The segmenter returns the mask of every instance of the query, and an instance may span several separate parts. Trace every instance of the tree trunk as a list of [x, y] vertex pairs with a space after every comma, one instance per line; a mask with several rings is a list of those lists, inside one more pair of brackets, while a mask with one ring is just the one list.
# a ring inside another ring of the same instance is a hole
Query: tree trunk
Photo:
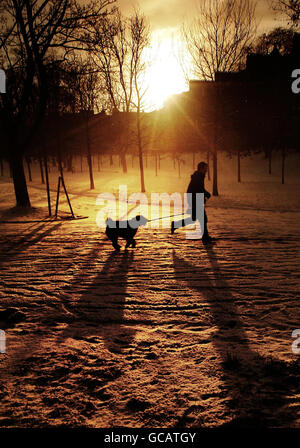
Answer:
[[113, 166], [113, 157], [111, 153], [110, 156], [110, 166]]
[[238, 149], [237, 157], [238, 173], [238, 183], [241, 183], [241, 161], [240, 152]]
[[155, 158], [155, 175], [158, 176], [158, 156], [156, 153]]
[[282, 150], [282, 185], [286, 184], [285, 183], [285, 164], [286, 154], [285, 147], [283, 147]]
[[30, 157], [27, 157], [25, 158], [28, 170], [28, 173], [29, 181], [32, 182], [31, 164], [31, 160]]
[[143, 157], [142, 145], [141, 136], [141, 131], [140, 116], [140, 112], [138, 109], [137, 114], [137, 131], [138, 141], [139, 161], [140, 170], [141, 186], [141, 192], [143, 193], [146, 191], [145, 188], [144, 174]]
[[214, 150], [213, 155], [213, 196], [219, 196], [218, 189], [218, 177], [217, 160], [217, 152], [218, 151]]
[[73, 172], [72, 167], [72, 163], [73, 159], [72, 155], [69, 155], [67, 159], [67, 171], [69, 172]]
[[0, 161], [1, 173], [2, 178], [4, 174], [3, 162], [2, 158], [0, 158]]
[[193, 152], [193, 159], [192, 163], [193, 167], [193, 170], [195, 170], [195, 152]]
[[86, 120], [86, 129], [87, 147], [87, 160], [89, 169], [90, 185], [90, 190], [94, 190], [95, 189], [93, 175], [92, 156], [91, 157], [90, 141], [89, 128], [88, 117]]
[[93, 170], [92, 163], [92, 158], [90, 153], [90, 149], [88, 146], [87, 155], [87, 160], [89, 169], [90, 185], [90, 190], [94, 190], [95, 186], [94, 188]]
[[93, 174], [93, 163], [91, 151], [90, 138], [89, 119], [89, 118], [88, 114], [85, 118], [86, 139], [87, 152], [86, 157], [87, 155], [87, 160], [89, 172], [90, 184], [90, 190], [94, 190], [95, 188]]
[[23, 159], [22, 155], [18, 154], [11, 155], [10, 164], [14, 186], [16, 201], [16, 205], [20, 207], [29, 207], [31, 206], [28, 193], [25, 175], [23, 163]]
[[180, 179], [181, 177], [181, 163], [179, 159], [178, 160], [178, 175]]
[[272, 173], [272, 149], [270, 149], [269, 152], [268, 157], [269, 155], [269, 175], [273, 174]]
[[58, 129], [57, 132], [56, 136], [57, 146], [57, 158], [58, 170], [61, 176], [62, 178], [63, 176], [63, 168], [61, 154], [61, 146], [60, 133], [60, 129]]
[[39, 158], [40, 170], [41, 176], [41, 180], [42, 184], [45, 184], [44, 173], [42, 159], [41, 155]]
[[211, 180], [210, 171], [210, 153], [211, 152], [207, 151], [207, 160], [208, 168], [207, 173], [209, 182]]
[[120, 156], [120, 161], [123, 171], [124, 174], [126, 174], [128, 170], [127, 169], [126, 153], [124, 153], [122, 152]]
[[48, 165], [47, 154], [45, 151], [44, 158], [44, 165], [45, 169], [46, 185], [47, 194], [48, 208], [49, 216], [51, 216], [51, 204], [50, 191], [49, 180], [48, 171], [49, 173]]

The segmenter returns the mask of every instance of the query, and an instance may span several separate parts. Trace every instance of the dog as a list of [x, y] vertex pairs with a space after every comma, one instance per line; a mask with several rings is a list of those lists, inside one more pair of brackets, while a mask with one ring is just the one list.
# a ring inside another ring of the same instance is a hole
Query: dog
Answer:
[[139, 215], [127, 221], [113, 221], [110, 217], [106, 221], [106, 234], [108, 238], [112, 243], [115, 250], [119, 251], [121, 247], [118, 243], [118, 238], [122, 238], [122, 239], [126, 240], [126, 249], [130, 247], [135, 248], [136, 244], [134, 237], [137, 233], [138, 227], [146, 225], [148, 221], [145, 217]]

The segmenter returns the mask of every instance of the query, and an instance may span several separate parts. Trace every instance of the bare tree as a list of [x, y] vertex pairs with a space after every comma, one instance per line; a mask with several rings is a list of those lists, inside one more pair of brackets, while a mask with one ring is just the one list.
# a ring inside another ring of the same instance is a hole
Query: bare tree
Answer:
[[284, 15], [290, 21], [293, 26], [297, 26], [299, 24], [300, 16], [300, 1], [298, 0], [269, 0], [269, 3], [272, 9]]
[[143, 52], [149, 43], [149, 29], [144, 16], [136, 13], [130, 18], [131, 51], [132, 57], [132, 73], [133, 73], [136, 102], [135, 102], [137, 117], [137, 140], [138, 148], [141, 183], [141, 191], [145, 192], [144, 166], [143, 163], [143, 138], [142, 133], [141, 118], [143, 99], [146, 91], [144, 85], [144, 81], [143, 77], [146, 67], [146, 65], [142, 58]]
[[101, 15], [106, 14], [107, 7], [112, 4], [114, 0], [92, 0], [81, 4], [75, 0], [1, 0], [0, 17], [0, 58], [1, 64], [7, 74], [7, 94], [0, 96], [1, 133], [5, 135], [5, 144], [12, 171], [17, 205], [22, 206], [30, 206], [30, 202], [24, 173], [23, 156], [45, 113], [48, 98], [47, 79], [47, 58], [52, 50], [56, 49], [63, 60], [71, 50], [80, 50], [84, 48], [87, 34], [89, 33], [91, 22]]
[[195, 18], [183, 25], [182, 33], [193, 64], [193, 74], [200, 79], [209, 80], [215, 80], [215, 72], [224, 71], [232, 71], [240, 69], [244, 61], [246, 51], [253, 41], [256, 34], [256, 27], [255, 16], [256, 4], [251, 0], [201, 0], [198, 4]]
[[86, 137], [87, 160], [89, 169], [90, 183], [90, 189], [93, 190], [94, 188], [94, 182], [92, 160], [92, 154], [91, 147], [92, 145], [90, 129], [90, 121], [94, 113], [95, 109], [97, 105], [97, 100], [99, 97], [99, 92], [100, 88], [99, 83], [99, 74], [94, 70], [89, 60], [84, 67], [84, 71], [78, 79], [79, 83], [77, 83], [80, 107], [84, 122]]
[[[183, 25], [182, 34], [192, 61], [192, 75], [202, 80], [209, 81], [214, 81], [216, 72], [237, 71], [243, 67], [248, 49], [251, 45], [256, 35], [256, 25], [255, 16], [256, 4], [251, 0], [200, 0], [198, 4], [195, 18]], [[215, 127], [215, 135], [212, 140], [211, 145], [211, 149], [213, 157], [213, 195], [218, 196], [217, 167], [217, 143], [219, 139], [218, 120], [219, 112], [219, 100], [214, 101], [216, 107], [214, 123]], [[217, 86], [216, 94], [220, 93]]]
[[132, 56], [130, 52], [130, 45], [128, 35], [128, 21], [121, 14], [118, 9], [114, 17], [106, 18], [94, 23], [94, 33], [90, 45], [90, 53], [103, 81], [104, 88], [106, 92], [107, 102], [111, 112], [118, 111], [125, 112], [122, 116], [118, 115], [119, 153], [124, 173], [127, 172], [126, 156], [129, 140], [129, 115], [133, 92], [134, 87], [133, 83], [132, 62]]
[[127, 172], [126, 155], [130, 141], [130, 112], [136, 111], [137, 115], [137, 140], [139, 152], [141, 179], [141, 188], [143, 192], [145, 188], [143, 164], [142, 158], [141, 115], [145, 90], [143, 75], [146, 67], [143, 57], [144, 50], [149, 44], [149, 28], [145, 18], [140, 12], [134, 12], [130, 18], [123, 17], [119, 10], [113, 18], [107, 18], [96, 23], [94, 29], [94, 37], [91, 43], [91, 53], [94, 61], [100, 73], [102, 80], [110, 106], [111, 111], [118, 111], [123, 113], [118, 116], [119, 122], [120, 142], [119, 147], [121, 160], [123, 167], [123, 171]]

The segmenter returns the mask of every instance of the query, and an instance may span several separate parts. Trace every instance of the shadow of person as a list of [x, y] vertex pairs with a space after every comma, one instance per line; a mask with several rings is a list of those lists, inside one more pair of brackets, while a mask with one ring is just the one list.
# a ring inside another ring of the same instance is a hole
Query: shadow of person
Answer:
[[121, 353], [130, 345], [134, 338], [135, 334], [135, 330], [131, 329], [125, 322], [124, 311], [127, 287], [127, 278], [128, 272], [132, 264], [134, 257], [133, 251], [125, 251], [121, 253], [114, 252], [107, 258], [101, 271], [93, 280], [86, 290], [82, 294], [80, 298], [72, 307], [74, 317], [65, 330], [59, 335], [58, 342], [71, 338], [91, 342], [100, 342], [99, 337], [102, 339], [107, 349], [112, 352]]
[[296, 419], [295, 410], [288, 407], [288, 399], [299, 386], [299, 367], [294, 363], [289, 364], [276, 360], [268, 360], [252, 350], [246, 333], [236, 308], [234, 297], [219, 266], [217, 257], [212, 246], [208, 245], [205, 249], [212, 269], [212, 274], [207, 275], [202, 269], [177, 256], [173, 250], [173, 262], [175, 277], [178, 282], [183, 282], [201, 294], [203, 298], [208, 304], [216, 330], [212, 338], [212, 342], [221, 361], [223, 373], [222, 379], [229, 395], [227, 405], [234, 418], [228, 426], [257, 427], [290, 425]]

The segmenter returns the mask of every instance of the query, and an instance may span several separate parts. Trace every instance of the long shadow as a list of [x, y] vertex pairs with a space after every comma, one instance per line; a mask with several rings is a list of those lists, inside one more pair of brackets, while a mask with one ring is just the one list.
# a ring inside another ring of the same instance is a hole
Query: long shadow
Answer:
[[109, 351], [120, 353], [129, 346], [133, 339], [136, 331], [125, 326], [124, 313], [127, 285], [127, 275], [133, 261], [134, 255], [133, 251], [125, 251], [122, 253], [113, 252], [107, 259], [100, 273], [94, 278], [92, 283], [82, 294], [80, 298], [69, 310], [73, 311], [74, 319], [62, 333], [58, 336], [58, 342], [71, 338], [90, 341], [91, 342], [99, 342], [97, 338], [100, 337]]
[[217, 328], [212, 340], [216, 351], [222, 360], [223, 374], [222, 378], [227, 388], [230, 397], [227, 404], [234, 418], [228, 426], [249, 427], [284, 426], [290, 426], [297, 416], [295, 410], [288, 406], [288, 397], [297, 392], [299, 385], [299, 362], [288, 364], [280, 361], [267, 359], [252, 350], [241, 320], [237, 311], [234, 298], [229, 286], [226, 282], [224, 274], [220, 268], [217, 257], [212, 246], [206, 246], [206, 252], [212, 268], [213, 278], [204, 273], [201, 269], [181, 258], [173, 250], [173, 262], [176, 281], [187, 283], [189, 287], [200, 293], [205, 301], [209, 304], [214, 323]]
[[9, 247], [4, 247], [5, 251], [5, 254], [1, 253], [0, 256], [5, 257], [5, 262], [12, 257], [19, 254], [28, 248], [43, 240], [47, 236], [59, 228], [62, 224], [60, 223], [52, 226], [43, 232], [39, 232], [44, 229], [47, 224], [45, 223], [35, 228], [28, 233], [23, 236], [17, 241], [10, 244]]
[[[53, 331], [53, 326], [58, 322], [68, 322], [71, 320], [69, 316], [72, 312], [72, 304], [70, 299], [72, 296], [73, 288], [77, 289], [81, 287], [83, 281], [87, 281], [91, 271], [95, 270], [100, 250], [105, 240], [101, 239], [93, 245], [88, 253], [81, 258], [81, 269], [74, 276], [71, 283], [61, 288], [64, 297], [58, 302], [50, 300], [48, 306], [43, 308], [43, 314], [39, 308], [33, 314], [38, 314], [38, 318], [43, 332], [39, 331], [35, 338], [32, 338], [32, 333], [29, 333], [30, 341], [28, 345], [30, 357], [36, 352], [40, 350], [43, 340], [48, 339], [51, 335]], [[13, 363], [4, 366], [6, 370], [13, 371], [18, 367], [17, 363], [22, 365], [28, 354], [22, 347], [14, 351]], [[20, 251], [16, 249], [13, 253], [9, 252], [9, 259], [21, 252], [25, 248], [21, 243]], [[43, 225], [30, 232], [31, 237], [35, 233], [43, 228]], [[46, 236], [46, 232], [36, 237], [41, 239]], [[29, 240], [28, 245], [25, 241], [25, 246], [32, 245], [33, 240]], [[47, 231], [50, 233], [55, 229], [53, 227]], [[46, 267], [45, 272], [45, 276], [49, 275]], [[54, 226], [55, 228], [62, 225], [61, 223]], [[23, 338], [26, 346], [26, 335]], [[8, 325], [9, 329], [13, 325]], [[1, 264], [1, 255], [0, 257], [0, 266]]]

